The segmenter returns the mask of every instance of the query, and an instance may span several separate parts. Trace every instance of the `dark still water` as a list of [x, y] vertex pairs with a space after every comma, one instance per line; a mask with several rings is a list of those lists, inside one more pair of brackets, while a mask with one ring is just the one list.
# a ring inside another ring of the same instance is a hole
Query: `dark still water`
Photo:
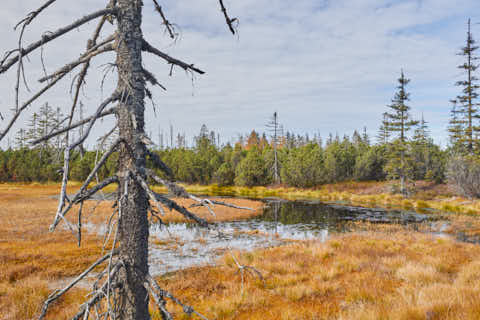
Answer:
[[414, 212], [387, 210], [376, 208], [366, 208], [327, 204], [319, 202], [291, 201], [269, 201], [262, 216], [253, 219], [253, 221], [276, 222], [286, 225], [301, 227], [311, 230], [318, 229], [327, 229], [331, 231], [343, 232], [348, 230], [346, 228], [346, 223], [352, 221], [365, 221], [373, 223], [394, 223], [403, 224], [420, 223], [427, 220], [428, 216]]
[[252, 250], [256, 248], [276, 246], [283, 244], [289, 240], [300, 240], [317, 239], [321, 241], [327, 240], [330, 234], [349, 231], [349, 221], [366, 221], [374, 223], [385, 223], [414, 224], [426, 221], [428, 216], [412, 212], [389, 211], [381, 209], [373, 209], [327, 204], [316, 202], [268, 200], [263, 214], [249, 220], [217, 223], [211, 230], [205, 230], [190, 224], [171, 224], [167, 227], [152, 227], [151, 234], [154, 241], [150, 247], [150, 271], [154, 274], [161, 274], [196, 265], [214, 264], [217, 259], [229, 249]]

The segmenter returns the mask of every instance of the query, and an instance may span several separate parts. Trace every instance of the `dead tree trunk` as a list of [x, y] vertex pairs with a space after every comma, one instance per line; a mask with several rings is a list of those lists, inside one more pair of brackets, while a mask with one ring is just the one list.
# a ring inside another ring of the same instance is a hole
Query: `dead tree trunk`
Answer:
[[[107, 226], [106, 245], [114, 224], [116, 232], [110, 252], [84, 271], [62, 290], [55, 290], [45, 301], [38, 319], [44, 319], [50, 306], [100, 265], [108, 261], [108, 266], [99, 274], [88, 299], [72, 319], [77, 320], [83, 319], [150, 320], [148, 309], [149, 299], [148, 290], [155, 302], [163, 319], [173, 319], [165, 306], [166, 297], [181, 306], [187, 315], [195, 314], [201, 318], [205, 317], [181, 302], [168, 292], [161, 289], [148, 272], [148, 242], [149, 232], [148, 213], [160, 220], [157, 213], [164, 213], [166, 208], [175, 210], [187, 218], [206, 228], [208, 223], [174, 201], [151, 191], [146, 176], [167, 187], [175, 196], [193, 199], [213, 213], [213, 204], [236, 207], [225, 203], [195, 197], [173, 182], [157, 177], [152, 169], [147, 169], [146, 156], [153, 162], [153, 166], [165, 172], [169, 179], [173, 178], [172, 172], [156, 153], [148, 151], [145, 144], [150, 142], [144, 131], [145, 96], [152, 97], [151, 93], [146, 86], [146, 82], [165, 89], [156, 79], [154, 75], [142, 66], [142, 52], [148, 52], [164, 60], [171, 65], [170, 75], [175, 67], [180, 67], [187, 72], [203, 74], [202, 70], [166, 54], [154, 47], [143, 38], [141, 27], [143, 0], [107, 0], [107, 8], [96, 11], [52, 32], [44, 33], [41, 39], [23, 47], [22, 38], [26, 29], [36, 18], [50, 7], [57, 0], [47, 0], [40, 8], [29, 13], [16, 27], [20, 29], [19, 47], [7, 52], [0, 62], [0, 76], [17, 64], [17, 72], [15, 92], [16, 103], [12, 117], [0, 132], [0, 141], [5, 137], [24, 111], [67, 75], [72, 73], [78, 66], [84, 66], [76, 78], [75, 96], [67, 126], [48, 132], [31, 143], [35, 145], [67, 133], [62, 183], [57, 211], [50, 230], [54, 231], [62, 221], [76, 237], [80, 246], [82, 237], [82, 213], [83, 203], [108, 185], [118, 184], [118, 202]], [[97, 18], [101, 18], [92, 37], [88, 42], [86, 51], [80, 58], [41, 78], [40, 82], [49, 82], [21, 104], [19, 92], [20, 79], [24, 77], [23, 58], [47, 44]], [[86, 141], [98, 119], [114, 114], [118, 117], [116, 125], [104, 138], [105, 139], [118, 127], [120, 136], [96, 164], [76, 194], [70, 197], [67, 193], [71, 157], [74, 151]], [[76, 123], [72, 123], [78, 101], [79, 90], [83, 87], [92, 58], [110, 52], [116, 52], [116, 64], [110, 64], [118, 69], [118, 84], [115, 92], [98, 106], [94, 114]], [[118, 152], [117, 174], [104, 180], [89, 188], [90, 183], [114, 152]], [[118, 27], [115, 33], [102, 39], [102, 29], [106, 21], [116, 21]], [[229, 17], [222, 0], [218, 1], [230, 30], [234, 34], [234, 25], [239, 20]], [[89, 125], [76, 141], [69, 142], [68, 133], [85, 124]], [[153, 2], [171, 36], [175, 35], [158, 2]], [[72, 224], [66, 216], [78, 204], [77, 225]], [[150, 200], [156, 204], [158, 212], [150, 206]], [[107, 111], [106, 106], [114, 103], [118, 104]], [[111, 224], [114, 214], [118, 218]]]
[[131, 319], [139, 320], [150, 319], [148, 311], [148, 296], [144, 285], [148, 271], [148, 238], [149, 234], [147, 213], [148, 205], [148, 198], [144, 189], [131, 176], [140, 174], [145, 180], [146, 148], [142, 140], [144, 133], [144, 109], [145, 83], [142, 71], [142, 33], [141, 29], [142, 15], [142, 0], [118, 0], [118, 43], [117, 56], [118, 78], [118, 91], [122, 94], [117, 111], [117, 117], [120, 137], [124, 142], [119, 153], [118, 177], [120, 177], [119, 198], [121, 208], [118, 234], [119, 238], [120, 258], [125, 264], [119, 277], [124, 285], [120, 290], [120, 319]]
[[272, 132], [272, 138], [274, 153], [274, 161], [273, 165], [274, 177], [274, 183], [277, 184], [281, 182], [280, 179], [278, 161], [277, 147], [278, 143], [278, 136], [283, 133], [278, 122], [278, 116], [277, 112], [274, 112], [273, 116], [266, 126], [269, 131]]

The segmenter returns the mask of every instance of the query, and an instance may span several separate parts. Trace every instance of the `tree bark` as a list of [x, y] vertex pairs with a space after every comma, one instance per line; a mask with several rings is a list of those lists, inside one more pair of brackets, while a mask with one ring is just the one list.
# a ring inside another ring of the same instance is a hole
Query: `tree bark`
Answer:
[[142, 70], [142, 42], [143, 38], [141, 29], [143, 0], [118, 0], [118, 32], [119, 38], [117, 51], [118, 85], [117, 90], [122, 94], [117, 111], [117, 115], [120, 139], [124, 140], [119, 153], [118, 175], [120, 180], [119, 194], [120, 202], [120, 214], [118, 236], [119, 242], [120, 258], [124, 265], [119, 276], [123, 284], [119, 294], [119, 320], [149, 320], [148, 303], [148, 296], [144, 285], [148, 271], [148, 238], [149, 234], [147, 214], [148, 204], [148, 198], [145, 191], [135, 180], [130, 178], [130, 174], [139, 174], [146, 178], [143, 169], [146, 164], [146, 148], [142, 140], [144, 133], [144, 113], [145, 83]]

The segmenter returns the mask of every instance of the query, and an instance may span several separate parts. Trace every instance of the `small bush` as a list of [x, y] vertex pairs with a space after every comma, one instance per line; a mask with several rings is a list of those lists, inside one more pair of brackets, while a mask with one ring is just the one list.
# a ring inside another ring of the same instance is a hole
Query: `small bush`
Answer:
[[457, 190], [460, 194], [466, 196], [470, 198], [480, 198], [480, 161], [478, 158], [467, 156], [455, 156], [449, 160], [447, 175], [449, 183], [453, 185]]
[[222, 187], [223, 186], [232, 186], [234, 183], [235, 176], [235, 172], [233, 168], [229, 162], [224, 162], [215, 173], [213, 177], [213, 181], [218, 184], [218, 186]]

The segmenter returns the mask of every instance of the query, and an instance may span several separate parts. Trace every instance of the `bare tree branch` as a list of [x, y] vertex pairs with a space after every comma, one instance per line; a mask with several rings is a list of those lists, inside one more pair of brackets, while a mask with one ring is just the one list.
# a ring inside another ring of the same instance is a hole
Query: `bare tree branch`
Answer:
[[161, 7], [158, 3], [157, 0], [153, 0], [156, 11], [159, 13], [167, 30], [169, 34], [171, 39], [175, 39], [176, 34], [174, 31], [174, 27], [166, 18]]
[[152, 290], [156, 290], [158, 292], [159, 296], [163, 298], [167, 298], [171, 300], [182, 307], [184, 312], [188, 315], [194, 314], [204, 320], [208, 320], [208, 318], [207, 318], [193, 309], [192, 307], [187, 305], [183, 303], [175, 297], [169, 292], [160, 288], [160, 287], [153, 277], [149, 274], [146, 274], [146, 279]]
[[[113, 218], [118, 211], [118, 209], [115, 209], [109, 218], [107, 224], [106, 231], [104, 237], [102, 248], [102, 255], [108, 242], [111, 234], [112, 226], [112, 222]], [[116, 205], [116, 202], [115, 203]]]
[[[216, 216], [214, 212], [209, 206], [213, 204], [207, 199], [201, 199], [188, 193], [183, 187], [176, 184], [172, 182], [166, 181], [155, 175], [153, 171], [147, 168], [147, 174], [158, 183], [162, 184], [167, 187], [167, 188], [171, 194], [177, 197], [188, 198], [198, 202], [203, 206], [205, 206], [212, 215]], [[189, 211], [188, 214], [192, 214]]]
[[56, 1], [57, 0], [49, 0], [38, 9], [29, 13], [26, 17], [19, 22], [18, 21], [17, 25], [13, 28], [16, 29], [21, 25], [28, 25], [43, 11]]
[[[41, 96], [48, 90], [58, 83], [67, 73], [62, 73], [57, 76], [52, 82], [48, 84], [40, 90], [21, 106], [16, 108], [15, 113], [5, 129], [0, 133], [0, 142], [4, 138], [18, 118], [23, 111]], [[2, 68], [4, 68], [3, 61], [0, 65], [0, 73], [2, 73]], [[12, 63], [7, 69], [17, 61], [20, 59], [20, 55], [16, 57], [17, 60]], [[9, 60], [15, 59], [15, 57]]]
[[[70, 112], [68, 125], [71, 126], [75, 112], [76, 107], [79, 100], [80, 91], [85, 80], [86, 75], [90, 66], [90, 59], [86, 62], [85, 62], [82, 69], [78, 75], [78, 78], [72, 105], [70, 109]], [[96, 42], [104, 25], [107, 19], [104, 15], [99, 22], [97, 26], [91, 39], [87, 43], [87, 51], [91, 50], [95, 45], [96, 47]], [[66, 144], [68, 144], [69, 137], [69, 133], [68, 131], [65, 137]], [[114, 7], [113, 0], [109, 4], [109, 6]], [[73, 81], [72, 84], [73, 87]]]
[[173, 178], [173, 176], [174, 176], [172, 171], [160, 158], [156, 153], [147, 149], [147, 154], [152, 162], [153, 162], [154, 166], [164, 172], [169, 178]]
[[[237, 206], [233, 204], [228, 203], [209, 199], [209, 200], [212, 204], [219, 205], [236, 209], [247, 210], [254, 211], [254, 209], [247, 207]], [[202, 204], [193, 204], [189, 207], [197, 207], [202, 206]]]
[[151, 72], [144, 68], [143, 71], [145, 78], [145, 80], [149, 82], [153, 85], [157, 85], [163, 89], [163, 90], [167, 91], [167, 89], [161, 84], [160, 84], [156, 78]]
[[141, 186], [147, 193], [149, 197], [155, 204], [160, 213], [163, 215], [165, 214], [163, 209], [161, 205], [157, 200], [155, 193], [152, 191], [148, 185], [148, 183], [142, 178], [140, 174], [131, 172], [133, 173], [131, 173], [133, 176]]
[[156, 199], [162, 203], [168, 208], [172, 211], [172, 209], [180, 213], [188, 219], [192, 220], [199, 224], [200, 226], [204, 227], [208, 227], [209, 225], [207, 221], [197, 216], [189, 211], [184, 207], [179, 205], [174, 201], [165, 197], [164, 196], [157, 193], [155, 193], [155, 195]]
[[81, 137], [69, 147], [72, 150], [85, 141], [85, 140], [89, 135], [92, 128], [96, 121], [107, 105], [118, 100], [119, 99], [119, 95], [116, 91], [100, 105], [97, 110], [95, 114], [91, 119], [88, 126], [86, 131], [82, 137]]
[[27, 47], [22, 49], [17, 55], [11, 58], [6, 61], [5, 60], [0, 63], [0, 74], [5, 72], [12, 66], [19, 61], [21, 56], [25, 56], [37, 49], [43, 45], [55, 39], [88, 22], [101, 16], [107, 15], [116, 14], [117, 10], [114, 8], [106, 8], [95, 12], [85, 16], [68, 25], [50, 33], [44, 34], [40, 40], [31, 44]]
[[[81, 309], [71, 320], [79, 320], [83, 318], [87, 319], [84, 314], [89, 312], [90, 308], [99, 302], [106, 297], [105, 291], [108, 287], [108, 282], [105, 282], [100, 289], [94, 292], [93, 296], [86, 302], [82, 305]], [[117, 273], [120, 269], [121, 263], [116, 263], [112, 269], [110, 273], [110, 277], [112, 281], [115, 280]], [[122, 285], [119, 283], [113, 283], [115, 284], [110, 286], [111, 290]]]
[[[112, 44], [108, 44], [104, 46], [93, 50], [93, 49], [89, 51], [84, 55], [78, 59], [66, 65], [60, 69], [49, 75], [43, 77], [39, 79], [41, 83], [56, 77], [62, 74], [71, 72], [75, 68], [79, 65], [90, 62], [91, 59], [96, 56], [104, 53], [109, 52], [114, 50], [114, 46]], [[113, 37], [107, 42], [114, 41]]]
[[[25, 18], [20, 21], [15, 25], [14, 30], [16, 30], [22, 24], [22, 28], [21, 33], [19, 37], [19, 42], [21, 42], [22, 36], [25, 30], [26, 26], [27, 26], [42, 12], [57, 0], [48, 0], [47, 2], [38, 9], [29, 13]], [[18, 48], [10, 51], [8, 51], [5, 53], [0, 65], [4, 65], [3, 64], [8, 58], [11, 55], [15, 52], [19, 51], [22, 48]]]
[[216, 204], [228, 207], [239, 209], [250, 210], [254, 210], [247, 207], [241, 207], [231, 204], [219, 201], [215, 201], [207, 199], [203, 199], [193, 195], [189, 193], [181, 186], [173, 182], [167, 181], [155, 175], [155, 173], [150, 169], [146, 169], [148, 176], [158, 183], [164, 185], [169, 191], [173, 196], [191, 199], [199, 203], [191, 206], [192, 207], [203, 206], [207, 208], [210, 213], [214, 216], [216, 215], [210, 206], [214, 206]]
[[[55, 0], [48, 1], [38, 9], [29, 13], [26, 18], [22, 19], [14, 28], [15, 31], [21, 24], [21, 29], [20, 34], [18, 38], [18, 61], [19, 61], [17, 69], [15, 88], [15, 111], [18, 112], [19, 106], [19, 98], [20, 78], [23, 77], [24, 83], [28, 90], [28, 86], [26, 80], [24, 72], [23, 59], [22, 46], [23, 36], [25, 32], [26, 28], [36, 17], [39, 14], [54, 2]], [[4, 57], [6, 58], [15, 51], [11, 51]]]
[[[113, 252], [115, 248], [117, 241], [118, 232], [119, 226], [119, 218], [118, 217], [117, 222], [117, 226], [112, 245], [112, 248], [110, 252], [109, 263], [107, 268], [108, 272], [107, 285], [107, 296], [106, 301], [107, 299], [108, 308], [107, 313], [110, 314], [111, 307], [110, 302], [111, 304], [110, 297], [110, 291], [112, 283], [111, 275], [111, 271], [113, 258]], [[112, 318], [113, 320], [115, 317], [115, 313]]]
[[90, 198], [96, 193], [102, 189], [113, 183], [118, 183], [119, 180], [117, 176], [114, 176], [107, 178], [90, 189], [86, 190], [86, 192], [80, 195], [78, 199], [76, 201], [77, 204]]
[[235, 34], [235, 30], [233, 26], [233, 23], [237, 22], [238, 24], [238, 18], [230, 18], [224, 5], [223, 0], [219, 0], [220, 6], [225, 18], [227, 24], [232, 34]]
[[[53, 231], [56, 227], [60, 221], [60, 218], [65, 216], [75, 203], [76, 204], [87, 199], [97, 192], [102, 189], [108, 185], [118, 181], [118, 177], [115, 176], [108, 178], [102, 182], [97, 184], [95, 187], [87, 191], [86, 189], [95, 176], [99, 169], [101, 168], [108, 158], [115, 150], [118, 145], [118, 142], [113, 145], [109, 151], [105, 153], [84, 182], [79, 191], [75, 194], [73, 198], [70, 202], [65, 209], [59, 207], [60, 211], [58, 211], [54, 221], [50, 227], [50, 230]], [[62, 189], [62, 195], [63, 193], [63, 187]], [[63, 196], [65, 197], [65, 193]]]
[[192, 71], [196, 72], [200, 74], [205, 74], [205, 72], [197, 68], [192, 64], [188, 64], [175, 58], [169, 56], [158, 49], [152, 46], [145, 40], [143, 40], [143, 46], [142, 50], [151, 53], [160, 57], [165, 60], [170, 64], [173, 65], [171, 66], [176, 65], [180, 67], [186, 71]]
[[161, 314], [163, 320], [173, 320], [173, 318], [166, 308], [166, 303], [164, 299], [155, 292], [149, 284], [148, 282], [144, 285], [147, 290], [148, 290], [150, 294], [153, 298]]
[[73, 280], [64, 288], [60, 290], [56, 290], [51, 294], [49, 296], [43, 305], [41, 313], [38, 319], [39, 320], [44, 318], [48, 310], [49, 305], [55, 301], [63, 295], [84, 278], [96, 267], [104, 262], [108, 259], [110, 259], [111, 255], [117, 255], [119, 251], [118, 249], [115, 249], [111, 252], [110, 252], [99, 259]]
[[265, 285], [265, 281], [263, 276], [260, 271], [259, 271], [255, 268], [251, 266], [241, 265], [238, 261], [230, 248], [229, 249], [230, 253], [234, 261], [238, 268], [238, 270], [241, 274], [241, 295], [243, 295], [244, 285], [244, 272], [254, 272], [264, 283]]
[[176, 184], [172, 182], [167, 181], [155, 175], [155, 173], [150, 169], [146, 169], [148, 176], [158, 183], [164, 185], [169, 191], [173, 196], [185, 198], [189, 198], [190, 195], [183, 187]]
[[12, 118], [9, 122], [6, 127], [0, 134], [0, 141], [4, 138], [11, 128], [23, 111], [27, 108], [35, 101], [47, 91], [51, 88], [67, 74], [63, 74], [55, 79], [50, 83], [41, 89], [28, 100], [20, 107], [18, 109], [15, 113]]
[[60, 202], [63, 206], [60, 208], [60, 204], [54, 221], [50, 227], [50, 232], [53, 232], [60, 221], [60, 219], [64, 220], [68, 225], [68, 222], [65, 217], [69, 210], [72, 208], [73, 204], [77, 204], [83, 201], [87, 200], [96, 193], [112, 183], [118, 183], [118, 176], [113, 176], [104, 180], [90, 189], [89, 189], [84, 193], [80, 194], [77, 198], [75, 202], [71, 201], [65, 210], [62, 210], [65, 205], [65, 201], [67, 197], [62, 188], [61, 198], [63, 193], [63, 202], [61, 199]]
[[188, 198], [198, 202], [202, 206], [206, 207], [212, 216], [216, 216], [214, 212], [209, 205], [213, 205], [211, 201], [207, 199], [201, 199], [195, 196], [190, 194], [181, 186], [169, 181], [166, 181], [155, 175], [151, 170], [147, 169], [147, 173], [158, 183], [162, 184], [167, 187], [167, 188], [171, 194], [177, 197]]
[[78, 247], [81, 247], [82, 231], [82, 222], [83, 204], [85, 203], [81, 202], [80, 205], [78, 212], [78, 221], [77, 225], [78, 233], [77, 239], [78, 237]]
[[[85, 124], [90, 122], [97, 115], [94, 115], [89, 117], [75, 123], [67, 127], [63, 128], [59, 130], [37, 139], [31, 142], [32, 145], [36, 145], [42, 142], [49, 140], [54, 137], [60, 135], [78, 127]], [[113, 107], [101, 113], [97, 116], [97, 119], [103, 118], [103, 117], [114, 114], [116, 111], [116, 107]]]
[[60, 219], [64, 219], [64, 215], [62, 213], [67, 198], [66, 191], [67, 184], [68, 180], [69, 169], [70, 163], [70, 157], [71, 151], [75, 149], [79, 145], [83, 143], [88, 136], [94, 124], [105, 107], [112, 102], [117, 100], [119, 95], [115, 92], [98, 107], [97, 111], [90, 121], [87, 129], [83, 136], [82, 136], [75, 142], [66, 148], [64, 154], [64, 164], [63, 171], [62, 184], [58, 207], [57, 210], [54, 222], [50, 227], [50, 231], [54, 230]]

